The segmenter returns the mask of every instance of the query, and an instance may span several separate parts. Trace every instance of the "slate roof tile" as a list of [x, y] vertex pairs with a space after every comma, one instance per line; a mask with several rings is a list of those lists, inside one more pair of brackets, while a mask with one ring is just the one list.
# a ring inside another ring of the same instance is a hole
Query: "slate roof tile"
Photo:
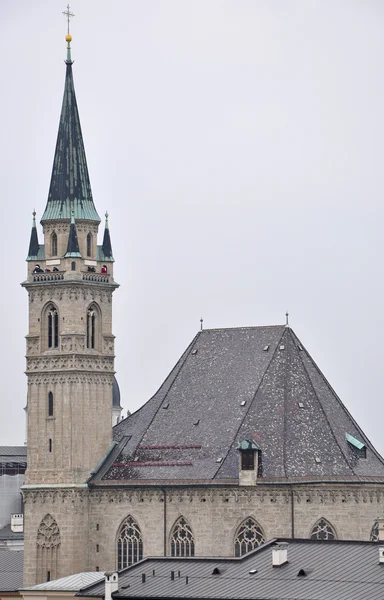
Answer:
[[[239, 473], [239, 453], [235, 446], [243, 439], [254, 439], [262, 451], [262, 476], [265, 481], [311, 480], [320, 481], [333, 479], [351, 481], [369, 477], [384, 478], [384, 461], [350, 415], [305, 348], [290, 328], [282, 326], [203, 330], [194, 339], [156, 394], [139, 410], [114, 428], [114, 435], [120, 444], [114, 455], [114, 462], [94, 475], [92, 482], [166, 481], [237, 480]], [[347, 440], [346, 432], [355, 437], [367, 447], [367, 459], [359, 458]], [[185, 445], [195, 445], [195, 448], [185, 449]]]

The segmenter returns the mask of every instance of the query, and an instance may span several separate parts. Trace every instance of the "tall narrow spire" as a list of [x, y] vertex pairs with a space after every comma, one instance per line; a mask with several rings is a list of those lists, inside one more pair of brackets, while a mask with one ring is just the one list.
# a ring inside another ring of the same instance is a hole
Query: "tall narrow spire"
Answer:
[[[65, 86], [52, 172], [47, 204], [42, 218], [42, 222], [49, 220], [70, 219], [72, 210], [74, 210], [76, 219], [82, 219], [100, 222], [93, 200], [77, 104], [74, 86], [72, 70], [71, 47], [72, 36], [68, 33], [66, 37], [67, 45], [67, 52]], [[64, 15], [69, 13], [69, 7]]]
[[39, 252], [39, 248], [38, 235], [36, 225], [36, 214], [35, 209], [32, 214], [33, 214], [33, 220], [31, 232], [29, 248], [28, 253], [28, 258], [37, 258]]
[[81, 257], [81, 254], [79, 248], [77, 232], [75, 221], [74, 212], [72, 209], [71, 217], [71, 221], [69, 234], [66, 254], [63, 256], [68, 257]]
[[113, 260], [113, 256], [110, 235], [109, 231], [108, 218], [108, 214], [106, 211], [105, 216], [105, 227], [102, 246], [102, 251], [104, 258], [104, 259], [108, 259]]

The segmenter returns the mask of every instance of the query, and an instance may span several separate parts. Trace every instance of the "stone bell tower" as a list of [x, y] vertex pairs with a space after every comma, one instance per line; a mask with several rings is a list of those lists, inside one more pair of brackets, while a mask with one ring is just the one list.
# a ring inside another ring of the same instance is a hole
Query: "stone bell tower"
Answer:
[[34, 214], [28, 257], [28, 279], [22, 284], [29, 294], [29, 329], [27, 339], [28, 419], [28, 465], [25, 482], [27, 486], [47, 484], [85, 484], [91, 471], [106, 452], [112, 441], [112, 390], [114, 375], [114, 337], [112, 333], [112, 295], [117, 286], [113, 277], [113, 257], [107, 215], [102, 246], [97, 246], [97, 237], [100, 220], [93, 201], [73, 81], [70, 43], [72, 38], [68, 33], [65, 87], [48, 199], [41, 221], [45, 244], [39, 244]]

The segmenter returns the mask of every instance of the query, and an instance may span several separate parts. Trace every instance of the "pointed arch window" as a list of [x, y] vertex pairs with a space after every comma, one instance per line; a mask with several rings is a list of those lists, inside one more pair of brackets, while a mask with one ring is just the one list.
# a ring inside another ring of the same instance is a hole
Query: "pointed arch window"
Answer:
[[265, 542], [265, 535], [260, 525], [252, 517], [248, 517], [239, 527], [235, 538], [234, 548], [236, 557], [240, 557], [261, 545]]
[[370, 537], [370, 541], [377, 542], [379, 541], [379, 526], [377, 521], [375, 521], [371, 530]]
[[87, 309], [86, 337], [87, 349], [98, 349], [98, 336], [100, 324], [100, 311], [97, 306], [97, 305], [93, 304]]
[[143, 557], [143, 543], [141, 531], [137, 523], [132, 516], [128, 516], [123, 522], [118, 532], [117, 545], [117, 569], [120, 570], [142, 559]]
[[180, 517], [176, 522], [173, 528], [171, 536], [171, 556], [178, 557], [186, 557], [195, 555], [195, 549], [194, 536], [190, 526], [184, 517]]
[[48, 349], [58, 348], [59, 342], [59, 334], [58, 329], [59, 325], [58, 312], [54, 305], [49, 305], [47, 312], [47, 317], [48, 339]]
[[87, 250], [87, 257], [91, 257], [92, 255], [92, 234], [88, 232], [86, 240]]
[[317, 540], [333, 540], [337, 538], [335, 531], [331, 524], [325, 519], [321, 518], [314, 526], [311, 532], [310, 538]]
[[57, 256], [58, 252], [57, 240], [57, 236], [56, 232], [53, 232], [51, 236], [51, 250], [52, 256]]
[[58, 573], [59, 555], [61, 541], [60, 536], [60, 531], [56, 520], [48, 513], [42, 520], [39, 526], [36, 539], [37, 549], [37, 569], [38, 583], [46, 581], [49, 573], [50, 579], [55, 579]]
[[50, 391], [48, 395], [48, 416], [53, 416], [54, 412], [54, 404], [53, 393]]

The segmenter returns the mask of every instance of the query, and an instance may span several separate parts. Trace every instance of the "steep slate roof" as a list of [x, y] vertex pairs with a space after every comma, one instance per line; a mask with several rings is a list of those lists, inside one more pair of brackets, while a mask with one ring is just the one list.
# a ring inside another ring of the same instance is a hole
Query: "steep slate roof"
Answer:
[[23, 558], [24, 554], [22, 550], [12, 550], [0, 549], [0, 592], [17, 592], [23, 584]]
[[72, 208], [76, 219], [85, 219], [100, 222], [93, 200], [80, 122], [75, 93], [72, 70], [72, 63], [69, 54], [66, 64], [66, 71], [65, 86], [58, 133], [48, 199], [42, 221], [61, 219], [70, 219]]
[[[209, 599], [300, 600], [381, 600], [384, 596], [384, 565], [379, 563], [379, 544], [367, 542], [329, 542], [306, 540], [288, 540], [288, 562], [277, 568], [272, 567], [272, 549], [273, 541], [240, 558], [149, 558], [119, 572], [119, 590], [113, 594], [113, 598], [158, 598]], [[83, 590], [77, 595], [84, 597], [104, 597], [104, 581]], [[306, 575], [297, 576], [302, 568]], [[213, 574], [214, 569], [218, 569], [220, 573]], [[174, 580], [170, 578], [174, 571]], [[145, 575], [144, 583], [141, 575]], [[257, 570], [252, 575], [251, 570]]]
[[[244, 439], [253, 439], [262, 450], [263, 482], [355, 480], [384, 480], [384, 461], [352, 418], [307, 351], [290, 328], [282, 326], [205, 330], [197, 335], [157, 393], [139, 410], [114, 427], [114, 438], [121, 441], [90, 481], [98, 484], [168, 481], [209, 482], [223, 483], [237, 481], [239, 474], [239, 453], [235, 446]], [[346, 438], [347, 433], [367, 446], [367, 459], [360, 458]]]

